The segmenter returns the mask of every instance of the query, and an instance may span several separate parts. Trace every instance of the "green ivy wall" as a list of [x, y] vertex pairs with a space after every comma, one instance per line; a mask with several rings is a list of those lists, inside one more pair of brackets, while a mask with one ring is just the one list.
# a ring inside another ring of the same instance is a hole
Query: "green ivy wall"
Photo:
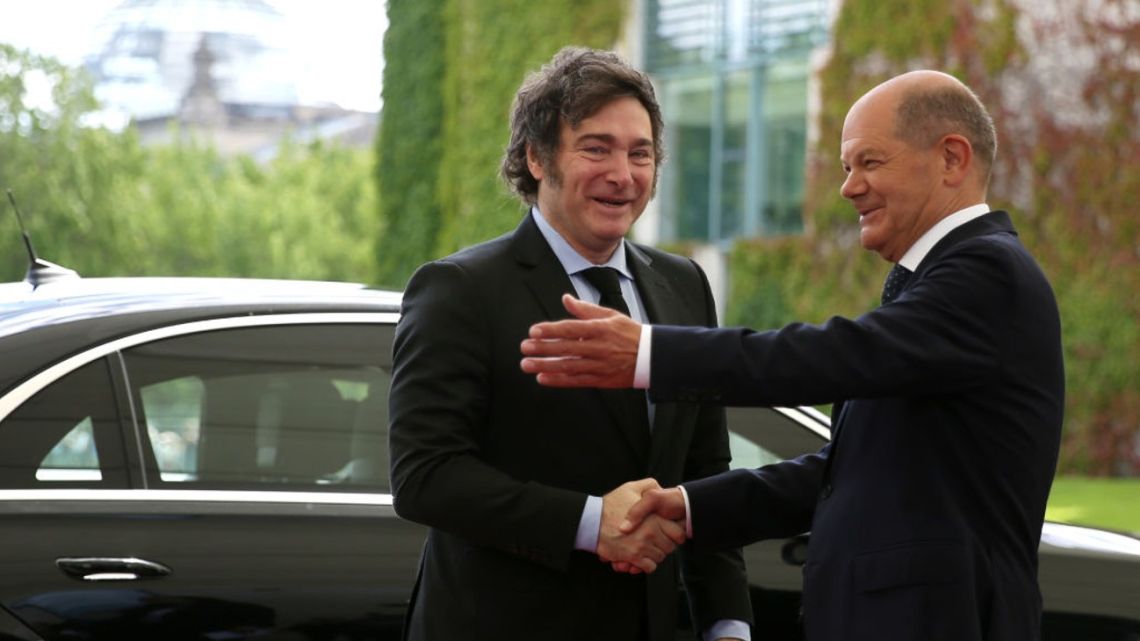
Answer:
[[[872, 86], [895, 74], [918, 68], [936, 68], [952, 73], [970, 85], [991, 108], [999, 133], [999, 157], [988, 199], [991, 206], [1010, 210], [1022, 237], [1053, 283], [1061, 310], [1067, 375], [1066, 420], [1060, 467], [1063, 472], [1111, 475], [1140, 473], [1137, 449], [1140, 444], [1140, 277], [1140, 232], [1134, 210], [1140, 199], [1140, 131], [1136, 104], [1140, 104], [1140, 75], [1113, 52], [1123, 45], [1133, 51], [1140, 43], [1140, 26], [1090, 17], [1085, 2], [1074, 3], [1064, 26], [1020, 14], [1007, 0], [845, 0], [832, 34], [833, 53], [821, 75], [821, 112], [818, 147], [809, 151], [805, 237], [749, 240], [736, 243], [730, 255], [731, 292], [727, 308], [730, 323], [766, 327], [796, 319], [819, 322], [834, 314], [856, 315], [874, 306], [887, 264], [859, 247], [856, 215], [837, 193], [844, 176], [836, 159], [843, 119], [850, 104]], [[1083, 124], [1072, 124], [1048, 92], [1029, 82], [1030, 91], [1022, 104], [1014, 104], [1005, 93], [1015, 80], [1030, 78], [1029, 56], [1019, 37], [1025, 33], [1045, 44], [1058, 37], [1059, 29], [1067, 29], [1075, 40], [1055, 46], [1082, 46], [1095, 55], [1097, 72], [1071, 93], [1096, 117]]]
[[[834, 314], [856, 315], [874, 306], [887, 265], [859, 247], [856, 216], [837, 193], [843, 177], [836, 157], [842, 122], [849, 105], [870, 87], [895, 74], [914, 68], [937, 68], [953, 73], [974, 88], [991, 108], [999, 129], [999, 160], [989, 198], [990, 205], [1010, 209], [1022, 235], [1053, 282], [1062, 311], [1068, 389], [1062, 471], [1100, 474], [1140, 473], [1135, 446], [1140, 433], [1140, 285], [1138, 224], [1132, 210], [1140, 200], [1140, 131], [1136, 106], [1140, 101], [1140, 76], [1117, 51], [1140, 46], [1138, 25], [1103, 22], [1077, 9], [1068, 25], [1097, 57], [1098, 74], [1073, 93], [1102, 118], [1094, 130], [1058, 121], [1058, 108], [1042, 96], [1030, 96], [1022, 106], [1005, 101], [1009, 79], [1028, 76], [1029, 55], [1020, 41], [1026, 30], [1047, 42], [1056, 26], [1019, 13], [1008, 0], [845, 0], [834, 25], [832, 56], [822, 72], [819, 146], [809, 151], [805, 234], [800, 237], [740, 240], [730, 251], [730, 293], [726, 311], [730, 323], [770, 328], [794, 319], [819, 322]], [[400, 287], [418, 263], [510, 230], [522, 209], [497, 176], [511, 99], [522, 78], [567, 43], [607, 48], [617, 41], [626, 7], [608, 0], [552, 0], [539, 5], [519, 0], [389, 0], [383, 121], [378, 142], [377, 176], [384, 233], [378, 248], [379, 283]]]
[[526, 74], [547, 62], [558, 49], [570, 44], [606, 48], [617, 42], [625, 12], [623, 3], [606, 0], [549, 0], [539, 4], [517, 0], [389, 0], [389, 27], [386, 34], [383, 120], [378, 141], [378, 177], [381, 217], [387, 230], [379, 244], [380, 282], [400, 287], [418, 264], [514, 229], [523, 209], [499, 177], [498, 167], [508, 136], [510, 102]]

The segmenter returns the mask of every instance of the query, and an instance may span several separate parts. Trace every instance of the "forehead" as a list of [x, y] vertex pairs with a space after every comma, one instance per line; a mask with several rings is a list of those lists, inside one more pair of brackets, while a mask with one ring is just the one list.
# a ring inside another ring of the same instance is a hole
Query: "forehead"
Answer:
[[576, 126], [572, 126], [563, 118], [562, 123], [562, 135], [572, 139], [588, 136], [608, 136], [626, 138], [643, 138], [651, 142], [653, 138], [652, 125], [649, 113], [639, 100], [633, 97], [623, 96], [607, 102], [590, 115], [582, 119]]
[[840, 153], [841, 158], [847, 160], [859, 155], [874, 152], [887, 153], [904, 144], [895, 134], [894, 103], [882, 96], [874, 96], [868, 95], [856, 103], [847, 114], [842, 131]]

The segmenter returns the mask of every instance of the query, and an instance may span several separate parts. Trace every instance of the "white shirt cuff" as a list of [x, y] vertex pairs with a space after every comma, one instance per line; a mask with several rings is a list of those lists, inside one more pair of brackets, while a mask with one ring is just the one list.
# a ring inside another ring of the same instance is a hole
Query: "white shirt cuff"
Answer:
[[686, 489], [680, 484], [678, 487], [684, 499], [685, 513], [685, 530], [686, 538], [691, 539], [693, 536], [690, 504]]
[[651, 325], [647, 324], [641, 324], [641, 332], [640, 336], [635, 370], [634, 374], [633, 387], [637, 389], [648, 389], [650, 385], [650, 372], [651, 338]]
[[745, 641], [751, 641], [750, 627], [746, 622], [738, 620], [727, 619], [714, 622], [703, 635], [704, 641], [713, 641], [717, 639], [730, 638], [741, 639]]

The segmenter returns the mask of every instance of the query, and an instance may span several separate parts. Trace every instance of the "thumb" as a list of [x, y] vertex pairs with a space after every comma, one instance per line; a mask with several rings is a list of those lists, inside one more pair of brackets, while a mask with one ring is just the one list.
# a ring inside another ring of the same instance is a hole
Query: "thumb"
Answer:
[[639, 501], [630, 507], [623, 521], [619, 527], [620, 531], [624, 534], [628, 534], [637, 528], [645, 518], [656, 511], [659, 501], [659, 495], [653, 491], [643, 495]]
[[569, 294], [563, 294], [562, 298], [562, 302], [566, 310], [575, 317], [582, 320], [588, 320], [606, 318], [620, 314], [617, 311], [604, 307], [580, 300]]

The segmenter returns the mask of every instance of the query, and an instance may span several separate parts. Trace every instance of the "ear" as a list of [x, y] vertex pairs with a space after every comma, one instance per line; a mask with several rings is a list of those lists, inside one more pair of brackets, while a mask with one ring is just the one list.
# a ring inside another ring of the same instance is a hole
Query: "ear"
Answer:
[[942, 138], [939, 144], [941, 155], [943, 175], [948, 185], [954, 187], [959, 187], [973, 172], [973, 152], [971, 144], [964, 136], [957, 134], [948, 134]]
[[542, 163], [537, 154], [532, 146], [528, 144], [526, 148], [527, 162], [528, 168], [533, 178], [537, 181], [541, 182], [544, 177], [544, 173]]

